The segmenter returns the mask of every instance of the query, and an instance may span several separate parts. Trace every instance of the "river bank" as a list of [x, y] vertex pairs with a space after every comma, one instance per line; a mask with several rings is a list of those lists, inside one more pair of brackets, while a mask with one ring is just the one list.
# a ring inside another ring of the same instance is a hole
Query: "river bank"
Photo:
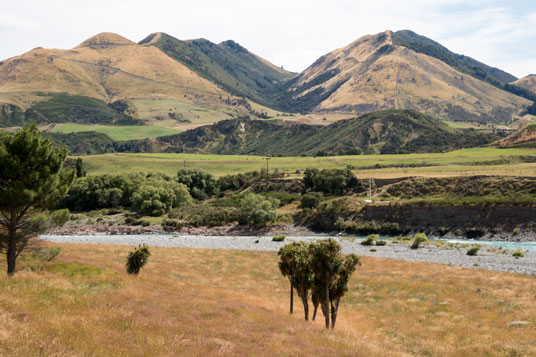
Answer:
[[[520, 258], [513, 257], [511, 250], [502, 249], [491, 247], [482, 247], [477, 256], [468, 256], [466, 253], [469, 248], [469, 244], [449, 244], [445, 242], [430, 242], [419, 249], [415, 250], [410, 249], [408, 243], [394, 243], [390, 242], [384, 246], [362, 246], [359, 239], [347, 237], [334, 237], [341, 245], [344, 253], [379, 257], [384, 258], [426, 262], [460, 266], [472, 268], [532, 275], [536, 275], [536, 253], [523, 251], [524, 257]], [[136, 246], [140, 244], [146, 244], [153, 246], [216, 249], [245, 250], [260, 251], [277, 251], [280, 247], [293, 241], [312, 241], [328, 237], [319, 235], [311, 236], [294, 236], [288, 237], [282, 242], [273, 242], [271, 236], [209, 236], [166, 234], [142, 234], [140, 235], [53, 235], [41, 236], [43, 240], [56, 243], [123, 245]]]
[[[313, 236], [342, 235], [342, 233], [336, 232], [320, 232], [314, 231], [304, 226], [300, 226], [292, 224], [282, 224], [263, 227], [256, 227], [245, 225], [232, 225], [212, 227], [191, 227], [173, 228], [156, 225], [143, 226], [139, 225], [128, 225], [101, 223], [96, 223], [90, 224], [74, 222], [70, 222], [64, 226], [49, 230], [47, 235], [121, 235], [144, 234], [169, 234], [192, 235], [217, 236], [243, 236], [276, 235], [282, 234], [292, 236]], [[478, 238], [479, 241], [531, 242], [536, 240], [536, 231], [530, 230], [522, 230], [518, 232], [489, 232]], [[466, 238], [454, 232], [449, 232], [444, 235], [427, 234], [432, 238], [453, 239], [463, 239]]]

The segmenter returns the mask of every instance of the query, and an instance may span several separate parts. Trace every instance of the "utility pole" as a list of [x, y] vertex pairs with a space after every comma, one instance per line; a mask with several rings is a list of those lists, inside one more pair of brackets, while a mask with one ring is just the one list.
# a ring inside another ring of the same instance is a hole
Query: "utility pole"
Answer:
[[185, 159], [183, 165], [184, 163], [184, 170], [186, 167], [186, 161]]
[[271, 158], [267, 157], [265, 158], [266, 162], [266, 170], [268, 174], [269, 171], [269, 160], [271, 160]]

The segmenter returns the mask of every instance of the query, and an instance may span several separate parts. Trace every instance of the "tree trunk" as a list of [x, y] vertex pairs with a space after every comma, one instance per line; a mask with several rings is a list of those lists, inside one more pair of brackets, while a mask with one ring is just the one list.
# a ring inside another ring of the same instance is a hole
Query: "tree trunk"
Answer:
[[293, 284], [291, 281], [290, 290], [291, 288], [290, 293], [290, 314], [293, 314]]
[[324, 314], [325, 314], [325, 325], [326, 329], [329, 329], [330, 327], [330, 313], [329, 290], [329, 283], [327, 283], [325, 287], [326, 291], [325, 290], [325, 295], [323, 305], [325, 305], [324, 309], [322, 310], [326, 310]]
[[8, 229], [9, 240], [6, 254], [7, 256], [7, 272], [8, 276], [12, 276], [15, 274], [17, 253], [16, 248], [16, 227], [17, 223], [15, 219], [14, 214], [12, 213], [10, 225]]
[[304, 307], [304, 312], [305, 320], [308, 321], [309, 313], [308, 294], [306, 289], [303, 289], [301, 296]]
[[312, 321], [315, 321], [316, 316], [319, 303], [319, 302], [315, 294], [313, 292], [312, 296], [312, 300], [314, 309], [312, 319]]
[[340, 299], [341, 298], [337, 299], [335, 305], [333, 306], [332, 304], [332, 315], [331, 328], [334, 329], [336, 322], [339, 305]]

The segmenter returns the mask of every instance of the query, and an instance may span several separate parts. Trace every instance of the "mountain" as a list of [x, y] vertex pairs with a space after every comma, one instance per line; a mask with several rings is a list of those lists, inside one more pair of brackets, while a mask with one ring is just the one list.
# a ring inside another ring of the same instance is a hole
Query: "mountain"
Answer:
[[231, 40], [216, 44], [204, 39], [199, 39], [183, 41], [163, 33], [153, 33], [139, 43], [143, 45], [155, 46], [172, 58], [183, 64], [201, 76], [212, 81], [233, 94], [247, 97], [259, 103], [273, 107], [279, 106], [274, 94], [280, 92], [278, 87], [280, 83], [297, 75], [275, 66], [266, 60], [252, 53], [237, 43]]
[[303, 155], [353, 155], [361, 153], [382, 153], [380, 154], [439, 152], [485, 145], [497, 139], [494, 135], [484, 134], [471, 129], [466, 130], [454, 129], [437, 120], [411, 110], [394, 110], [372, 113], [356, 118], [339, 121], [327, 126], [287, 123], [262, 120], [253, 120], [246, 118], [220, 121], [212, 125], [196, 128], [179, 134], [144, 140], [117, 142], [110, 139], [103, 134], [87, 132], [72, 136], [56, 133], [50, 134], [57, 144], [67, 145], [72, 154], [89, 154], [109, 152], [177, 152], [223, 154], [239, 154], [296, 156]]
[[[328, 112], [343, 111], [355, 113], [365, 113], [383, 109], [409, 109], [418, 110], [441, 119], [459, 121], [474, 121], [484, 123], [506, 123], [528, 106], [530, 101], [499, 88], [502, 79], [508, 80], [516, 78], [502, 71], [484, 65], [465, 57], [460, 59], [443, 47], [436, 47], [441, 49], [435, 57], [425, 54], [425, 50], [417, 48], [414, 42], [409, 41], [409, 32], [396, 32], [388, 31], [374, 35], [365, 36], [347, 46], [324, 55], [290, 82], [287, 89], [302, 111]], [[481, 70], [489, 81], [476, 78]], [[462, 72], [468, 68], [473, 68], [472, 76]], [[499, 81], [497, 85], [489, 84], [493, 80]], [[464, 64], [464, 68], [455, 68]]]
[[533, 79], [516, 80], [514, 76], [465, 56], [453, 53], [435, 41], [406, 30], [395, 32], [388, 31], [363, 37], [345, 47], [325, 54], [300, 74], [291, 73], [270, 63], [231, 40], [216, 44], [204, 39], [182, 41], [163, 33], [154, 33], [137, 43], [113, 33], [102, 33], [92, 37], [71, 50], [37, 48], [24, 54], [0, 62], [0, 126], [16, 126], [26, 122], [51, 123], [73, 122], [99, 124], [138, 124], [152, 121], [171, 126], [182, 125], [194, 127], [228, 119], [246, 116], [264, 118], [275, 115], [273, 110], [322, 116], [334, 113], [356, 116], [380, 110], [410, 109], [422, 112], [434, 118], [449, 121], [477, 122], [483, 124], [508, 124], [518, 116], [535, 111], [536, 94], [523, 85]]
[[522, 87], [535, 93], [536, 95], [536, 77], [535, 73], [520, 79], [513, 82], [511, 83], [517, 86]]
[[[34, 120], [41, 122], [63, 122], [67, 121], [82, 122], [113, 123], [126, 119], [139, 117], [139, 107], [138, 103], [141, 99], [148, 100], [151, 104], [142, 103], [151, 110], [163, 109], [165, 114], [173, 108], [188, 106], [189, 110], [218, 110], [223, 113], [248, 114], [251, 110], [246, 101], [235, 97], [211, 81], [199, 75], [183, 64], [173, 59], [154, 46], [143, 46], [111, 33], [103, 33], [90, 38], [71, 50], [62, 50], [38, 48], [22, 55], [0, 62], [0, 103], [6, 103], [0, 107], [0, 118], [4, 122], [10, 122]], [[159, 108], [162, 99], [171, 99], [176, 101], [166, 108]], [[231, 114], [225, 114], [222, 118], [231, 118]], [[110, 104], [120, 102], [113, 108]], [[92, 117], [93, 121], [88, 121], [88, 117]]]
[[438, 43], [424, 36], [419, 35], [409, 30], [403, 30], [392, 33], [393, 45], [403, 46], [418, 53], [422, 53], [440, 60], [445, 63], [461, 72], [494, 85], [501, 86], [505, 83], [509, 83], [518, 79], [516, 77], [508, 73], [497, 68], [493, 68], [470, 57], [453, 53], [445, 47]]

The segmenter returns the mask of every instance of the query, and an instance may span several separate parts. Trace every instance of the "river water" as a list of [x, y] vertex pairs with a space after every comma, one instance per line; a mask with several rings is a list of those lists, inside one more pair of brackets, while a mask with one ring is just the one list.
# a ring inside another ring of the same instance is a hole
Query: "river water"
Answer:
[[[241, 245], [240, 242], [245, 243], [254, 243], [258, 244], [257, 240], [264, 242], [271, 241], [271, 236], [203, 236], [187, 235], [165, 234], [140, 234], [138, 235], [44, 235], [39, 237], [45, 240], [54, 242], [77, 243], [106, 244], [114, 244], [137, 245], [143, 243], [158, 246], [185, 246], [182, 244], [177, 244], [177, 238], [185, 238], [190, 241], [193, 239], [199, 239], [203, 241], [202, 247], [210, 248], [212, 242], [218, 245], [228, 241], [229, 249], [237, 248], [236, 245]], [[433, 241], [443, 241], [448, 243], [471, 244], [478, 244], [482, 246], [506, 249], [514, 251], [525, 251], [536, 252], [536, 242], [517, 242], [495, 241], [487, 241], [464, 239], [430, 239]], [[309, 241], [328, 238], [328, 236], [287, 236], [286, 242], [301, 240]], [[345, 241], [349, 239], [355, 239], [357, 242], [365, 237], [352, 237], [348, 236], [343, 238], [337, 237], [332, 238]], [[381, 239], [391, 239], [391, 237], [381, 237]], [[263, 250], [260, 243], [259, 249]]]

